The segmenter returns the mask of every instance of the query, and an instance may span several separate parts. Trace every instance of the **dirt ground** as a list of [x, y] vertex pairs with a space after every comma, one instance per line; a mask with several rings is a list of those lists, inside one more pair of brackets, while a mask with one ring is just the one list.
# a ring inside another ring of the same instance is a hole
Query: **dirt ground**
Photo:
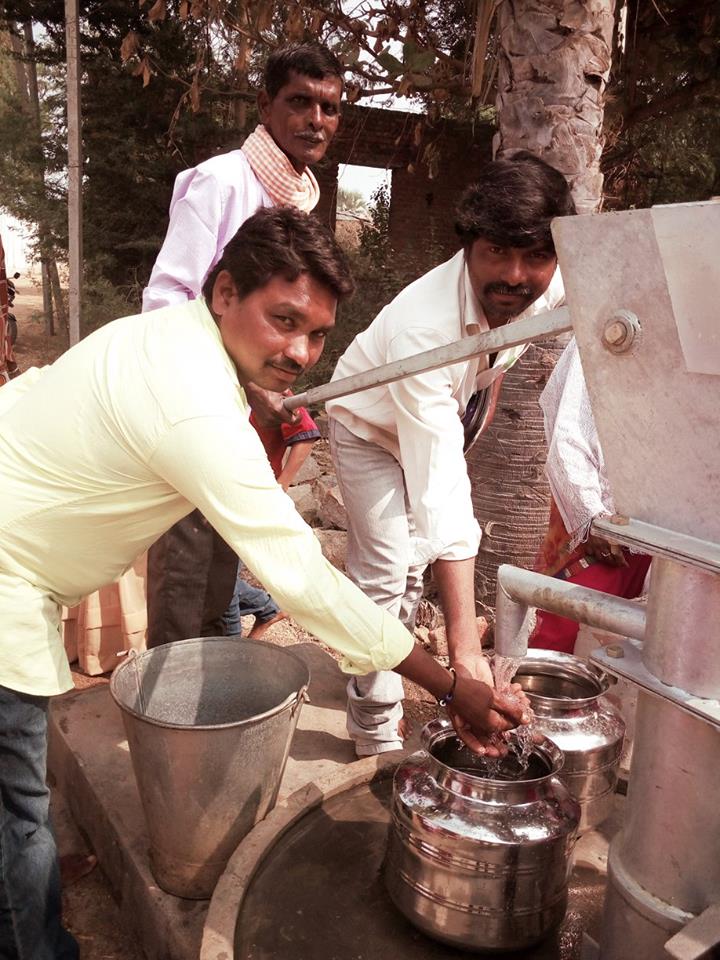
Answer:
[[47, 335], [42, 317], [42, 293], [40, 287], [21, 277], [16, 283], [17, 292], [13, 311], [17, 317], [18, 335], [15, 347], [16, 359], [22, 372], [32, 366], [42, 366], [53, 362], [67, 347], [67, 335], [61, 332], [52, 337]]
[[[82, 960], [144, 960], [141, 949], [126, 932], [122, 916], [102, 871], [102, 865], [98, 865], [87, 875], [65, 889], [63, 897], [65, 923], [79, 941]], [[14, 311], [18, 321], [18, 337], [15, 349], [16, 358], [21, 370], [52, 363], [67, 347], [67, 336], [62, 332], [52, 337], [47, 334], [41, 315], [42, 299], [40, 288], [21, 278], [18, 284]], [[90, 853], [87, 845], [69, 813], [65, 798], [55, 789], [52, 798], [52, 814], [61, 855]], [[425, 691], [405, 681], [406, 693], [405, 712], [412, 725], [422, 725], [438, 712], [436, 705]], [[293, 621], [287, 620], [273, 625], [263, 638], [285, 646], [315, 639]], [[73, 676], [77, 689], [109, 683], [109, 676], [89, 677], [74, 669]]]

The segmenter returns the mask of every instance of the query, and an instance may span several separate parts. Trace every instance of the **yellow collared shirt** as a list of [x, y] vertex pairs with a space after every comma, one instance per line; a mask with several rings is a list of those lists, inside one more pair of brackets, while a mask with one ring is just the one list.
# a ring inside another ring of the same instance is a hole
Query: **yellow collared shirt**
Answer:
[[31, 371], [0, 389], [0, 685], [36, 695], [53, 695], [73, 687], [59, 632], [58, 604], [71, 604], [117, 577], [170, 526], [197, 506], [284, 609], [312, 633], [342, 654], [345, 672], [361, 673], [394, 667], [410, 653], [414, 640], [398, 621], [373, 604], [323, 557], [318, 541], [275, 480], [259, 437], [249, 423], [247, 402], [214, 321], [202, 299], [144, 314], [123, 318], [99, 329], [42, 371]]

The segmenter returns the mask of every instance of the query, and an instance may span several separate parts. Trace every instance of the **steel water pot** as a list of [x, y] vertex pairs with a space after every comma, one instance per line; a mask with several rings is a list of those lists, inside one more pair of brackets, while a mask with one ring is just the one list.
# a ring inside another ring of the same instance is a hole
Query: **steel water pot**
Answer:
[[619, 711], [602, 697], [610, 685], [610, 680], [600, 669], [580, 658], [555, 651], [530, 649], [518, 668], [514, 681], [520, 683], [528, 697], [535, 715], [534, 729], [551, 739], [562, 751], [565, 759], [560, 777], [581, 806], [580, 833], [596, 827], [608, 817], [612, 811], [624, 739], [625, 724]]
[[385, 883], [392, 900], [409, 921], [433, 938], [463, 949], [482, 951], [508, 951], [526, 948], [550, 934], [562, 921], [567, 907], [567, 886], [580, 809], [556, 774], [562, 768], [562, 751], [548, 739], [541, 736], [533, 746], [524, 771], [514, 756], [500, 762], [478, 757], [461, 744], [448, 720], [436, 720], [425, 726], [422, 736], [424, 749], [407, 758], [395, 772], [388, 850], [385, 863]]

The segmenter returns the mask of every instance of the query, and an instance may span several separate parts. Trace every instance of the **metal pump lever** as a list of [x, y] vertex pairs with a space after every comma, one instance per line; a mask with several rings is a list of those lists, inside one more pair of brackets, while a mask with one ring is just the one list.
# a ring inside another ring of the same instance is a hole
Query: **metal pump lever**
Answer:
[[289, 410], [312, 404], [317, 404], [423, 373], [470, 359], [478, 355], [494, 353], [507, 348], [572, 330], [568, 307], [561, 307], [491, 330], [384, 365], [368, 371], [312, 388], [302, 393], [284, 399], [283, 406]]

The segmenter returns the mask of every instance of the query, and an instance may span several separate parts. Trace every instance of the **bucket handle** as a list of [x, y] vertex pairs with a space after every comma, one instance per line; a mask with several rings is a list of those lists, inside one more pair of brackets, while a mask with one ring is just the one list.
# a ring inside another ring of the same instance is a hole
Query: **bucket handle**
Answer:
[[[146, 715], [146, 709], [138, 664], [139, 655], [135, 649], [128, 649], [130, 650], [118, 652], [117, 657], [126, 656], [126, 662], [132, 663], [133, 670], [141, 714]], [[308, 692], [308, 685], [306, 684], [296, 693], [291, 694], [282, 702], [278, 708], [278, 712], [282, 712], [284, 709], [292, 704], [291, 719], [303, 703], [310, 700]]]
[[303, 702], [309, 701], [308, 689], [308, 685], [305, 685], [297, 692], [292, 693], [273, 710], [273, 714], [283, 712], [287, 707], [292, 706], [290, 717], [292, 718]]
[[291, 712], [291, 718], [295, 715], [296, 711], [301, 707], [303, 703], [309, 701], [308, 689], [308, 685], [305, 685], [297, 692], [296, 699]]
[[126, 651], [122, 651], [117, 654], [118, 658], [122, 656], [126, 657], [126, 663], [132, 664], [141, 716], [145, 716], [147, 712], [143, 693], [140, 672], [138, 664], [138, 652], [133, 648]]

